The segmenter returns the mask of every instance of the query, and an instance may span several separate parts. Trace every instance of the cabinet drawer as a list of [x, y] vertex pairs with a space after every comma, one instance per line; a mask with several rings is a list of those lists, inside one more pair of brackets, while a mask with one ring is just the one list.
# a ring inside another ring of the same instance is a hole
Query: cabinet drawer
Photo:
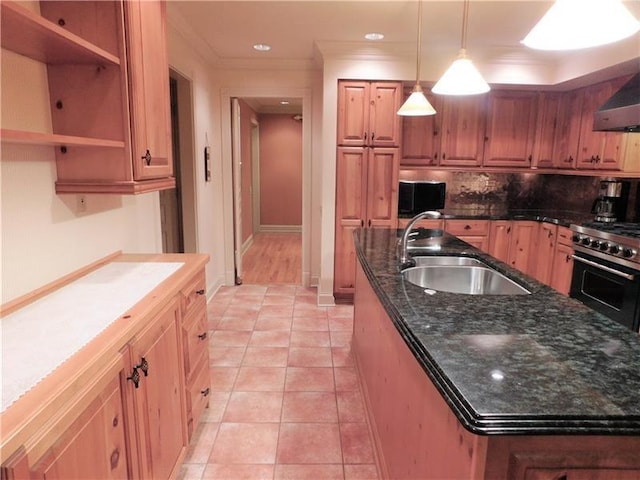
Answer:
[[481, 236], [488, 235], [489, 231], [489, 220], [447, 220], [445, 224], [445, 230], [449, 233], [456, 236]]
[[204, 358], [197, 366], [193, 380], [187, 386], [187, 416], [188, 436], [191, 437], [197, 425], [203, 411], [208, 403], [211, 390], [210, 385], [210, 377], [208, 361]]
[[192, 376], [194, 367], [199, 361], [202, 356], [206, 356], [208, 345], [208, 325], [206, 307], [192, 312], [185, 320], [183, 326], [183, 336], [184, 354], [185, 374], [188, 379]]
[[566, 245], [571, 246], [573, 242], [572, 241], [572, 232], [569, 228], [561, 226], [558, 226], [557, 235], [557, 242]]
[[198, 305], [202, 305], [206, 310], [206, 284], [204, 272], [203, 270], [202, 272], [197, 274], [181, 292], [182, 294], [182, 308], [183, 316], [186, 317]]

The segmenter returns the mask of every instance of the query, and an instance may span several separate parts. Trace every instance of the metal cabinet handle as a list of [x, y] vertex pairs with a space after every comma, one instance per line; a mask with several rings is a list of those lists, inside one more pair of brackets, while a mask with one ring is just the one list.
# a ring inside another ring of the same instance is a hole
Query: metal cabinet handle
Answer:
[[208, 396], [210, 393], [210, 388], [208, 387], [206, 388], [200, 392], [204, 397]]
[[145, 160], [146, 165], [149, 166], [151, 162], [152, 158], [152, 157], [149, 150], [147, 148], [145, 155], [140, 158], [144, 160]]
[[376, 133], [372, 132], [371, 137], [371, 142], [373, 143], [375, 139], [375, 134]]
[[207, 337], [207, 332], [205, 332], [196, 336], [201, 340], [205, 340]]
[[467, 224], [467, 225], [464, 226], [464, 230], [470, 230], [471, 228], [471, 226]]
[[138, 369], [139, 368], [143, 373], [145, 377], [148, 376], [148, 368], [149, 366], [147, 360], [143, 357], [141, 357], [141, 359], [140, 364], [136, 365], [134, 369]]
[[205, 291], [204, 289], [200, 289], [195, 292], [198, 295], [202, 295], [206, 292]]
[[635, 278], [635, 275], [625, 273], [610, 267], [585, 259], [575, 255], [570, 255], [574, 260], [588, 265], [593, 267], [624, 278], [632, 282]]
[[368, 136], [367, 132], [364, 132], [363, 138], [366, 143], [367, 140], [367, 136]]
[[442, 160], [446, 160], [446, 154], [444, 151], [442, 155]]
[[132, 373], [127, 379], [128, 380], [132, 381], [136, 389], [139, 388], [140, 376], [137, 367], [134, 367]]

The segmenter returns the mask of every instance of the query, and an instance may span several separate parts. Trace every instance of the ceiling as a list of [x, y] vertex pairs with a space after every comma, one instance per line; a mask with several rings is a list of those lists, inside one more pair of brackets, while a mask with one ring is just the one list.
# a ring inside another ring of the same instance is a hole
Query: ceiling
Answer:
[[[321, 68], [323, 59], [328, 57], [383, 58], [403, 56], [415, 59], [417, 32], [417, 2], [413, 0], [360, 0], [216, 1], [192, 1], [175, 0], [168, 2], [168, 21], [185, 35], [211, 63], [221, 68], [244, 68], [248, 67], [308, 69]], [[542, 52], [525, 48], [520, 42], [553, 3], [547, 0], [526, 1], [522, 0], [505, 1], [470, 0], [467, 42], [468, 54], [486, 77], [483, 66], [513, 64], [557, 66], [587, 52]], [[456, 0], [423, 0], [422, 57], [426, 72], [420, 80], [434, 81], [455, 57], [461, 45], [461, 33], [463, 2]], [[630, 46], [640, 54], [640, 33], [633, 38], [624, 40], [627, 50]], [[640, 19], [640, 0], [623, 2], [636, 17]], [[364, 40], [364, 33], [383, 32], [385, 39], [374, 42]], [[270, 52], [258, 52], [251, 47], [256, 43], [265, 43], [273, 46]]]

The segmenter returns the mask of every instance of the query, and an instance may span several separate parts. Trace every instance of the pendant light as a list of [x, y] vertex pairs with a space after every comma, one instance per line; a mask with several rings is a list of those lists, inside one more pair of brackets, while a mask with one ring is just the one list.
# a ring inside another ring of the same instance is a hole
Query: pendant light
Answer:
[[637, 33], [640, 29], [640, 23], [619, 0], [557, 0], [533, 28], [522, 42], [527, 47], [543, 50], [572, 50], [593, 47], [618, 41]]
[[465, 0], [463, 10], [462, 34], [461, 39], [461, 48], [456, 59], [432, 89], [433, 93], [445, 95], [474, 95], [488, 92], [490, 87], [473, 64], [470, 59], [466, 57], [466, 42], [467, 28], [469, 4], [469, 0]]
[[432, 115], [436, 113], [435, 109], [429, 102], [425, 96], [419, 82], [421, 53], [421, 35], [422, 13], [422, 0], [418, 0], [418, 24], [417, 47], [416, 76], [416, 82], [409, 97], [397, 112], [398, 115], [405, 116], [423, 116]]

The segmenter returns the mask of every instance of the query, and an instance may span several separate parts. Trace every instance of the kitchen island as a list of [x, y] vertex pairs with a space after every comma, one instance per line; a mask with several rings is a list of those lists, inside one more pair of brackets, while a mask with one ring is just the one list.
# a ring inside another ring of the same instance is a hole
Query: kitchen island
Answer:
[[446, 233], [427, 255], [464, 255], [478, 258], [528, 290], [530, 295], [465, 295], [439, 292], [429, 295], [423, 289], [403, 280], [398, 269], [397, 246], [399, 231], [391, 229], [363, 229], [356, 234], [356, 250], [359, 261], [356, 278], [354, 347], [383, 477], [396, 479], [405, 478], [640, 478], [640, 337], [616, 323]]

